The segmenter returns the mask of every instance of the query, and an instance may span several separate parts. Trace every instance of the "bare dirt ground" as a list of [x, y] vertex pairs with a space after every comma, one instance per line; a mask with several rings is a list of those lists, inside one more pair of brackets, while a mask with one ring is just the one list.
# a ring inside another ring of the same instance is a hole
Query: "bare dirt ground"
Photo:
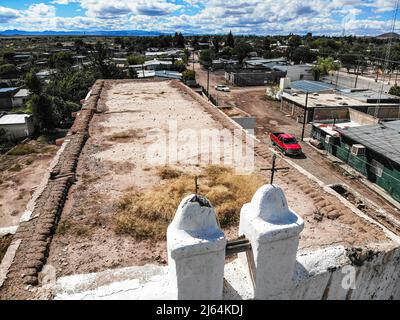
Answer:
[[[326, 184], [346, 184], [355, 190], [363, 196], [377, 204], [376, 208], [362, 210], [363, 212], [372, 217], [386, 226], [394, 233], [400, 234], [400, 215], [399, 210], [374, 191], [370, 189], [364, 184], [348, 174], [324, 155], [320, 153], [306, 143], [301, 143], [303, 149], [306, 156], [299, 158], [291, 158], [292, 161], [314, 175], [320, 180]], [[265, 88], [256, 88], [246, 87], [242, 88], [236, 87], [230, 92], [220, 96], [219, 103], [219, 107], [233, 107], [231, 112], [236, 113], [235, 109], [240, 109], [251, 115], [256, 117], [256, 136], [262, 141], [270, 145], [268, 133], [272, 131], [282, 131], [294, 134], [300, 139], [302, 129], [300, 124], [280, 111], [280, 102], [267, 100], [265, 97]], [[378, 209], [383, 209], [392, 216], [399, 222], [394, 224], [381, 217], [381, 213]], [[197, 68], [198, 74], [198, 80], [203, 81], [206, 74], [204, 70]], [[311, 125], [306, 125], [305, 137], [310, 137]], [[214, 85], [214, 82], [218, 75], [210, 77], [210, 86]]]
[[[188, 172], [197, 172], [204, 161], [196, 164], [185, 163], [185, 160], [195, 160], [209, 151], [200, 151], [193, 147], [193, 141], [183, 141], [170, 136], [163, 140], [163, 135], [171, 132], [170, 120], [177, 120], [178, 129], [191, 129], [196, 132], [206, 129], [222, 129], [222, 125], [206, 110], [211, 107], [192, 98], [184, 91], [170, 81], [160, 82], [137, 82], [115, 83], [109, 86], [105, 103], [108, 110], [101, 114], [95, 114], [90, 126], [90, 137], [81, 154], [77, 172], [77, 183], [72, 187], [56, 233], [51, 244], [48, 263], [56, 267], [57, 276], [100, 271], [104, 269], [152, 263], [167, 264], [166, 241], [138, 240], [129, 235], [117, 234], [115, 230], [115, 217], [120, 197], [128, 189], [134, 187], [145, 189], [163, 183], [155, 171], [158, 162], [153, 160], [162, 160], [163, 154], [162, 148], [148, 156], [149, 146], [177, 143], [178, 155], [181, 161], [178, 166]], [[341, 208], [342, 214], [319, 219], [315, 200], [323, 207], [328, 206], [327, 212], [339, 207], [338, 201], [327, 195], [320, 196], [320, 188], [303, 176], [292, 179], [292, 172], [279, 176], [276, 182], [284, 188], [290, 206], [306, 219], [306, 227], [301, 236], [301, 247], [321, 247], [338, 243], [349, 245], [361, 245], [390, 242], [380, 229], [356, 216], [350, 210]], [[268, 165], [257, 155], [254, 171], [259, 172], [260, 168]], [[234, 238], [237, 234], [237, 226], [226, 230], [228, 238]], [[284, 165], [280, 159], [278, 165]]]
[[32, 153], [21, 155], [0, 155], [0, 228], [5, 227], [15, 226], [19, 224], [19, 220], [25, 209], [35, 189], [41, 181], [44, 174], [49, 170], [49, 165], [58, 149], [58, 147], [41, 143], [32, 141], [26, 144], [34, 149]]

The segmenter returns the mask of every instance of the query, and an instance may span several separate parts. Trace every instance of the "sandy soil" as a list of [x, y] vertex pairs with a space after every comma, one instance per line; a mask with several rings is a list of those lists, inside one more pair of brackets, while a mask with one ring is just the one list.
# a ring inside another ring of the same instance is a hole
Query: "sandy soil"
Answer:
[[29, 144], [34, 145], [37, 153], [18, 156], [4, 155], [0, 156], [0, 228], [4, 227], [15, 226], [19, 224], [19, 220], [25, 209], [35, 189], [41, 181], [44, 174], [48, 171], [49, 165], [59, 147], [40, 144], [33, 140]]
[[[95, 115], [90, 126], [90, 137], [82, 152], [77, 171], [77, 183], [72, 187], [60, 221], [59, 228], [52, 241], [48, 262], [57, 268], [57, 276], [98, 271], [110, 268], [153, 263], [166, 264], [166, 242], [138, 241], [130, 236], [115, 234], [113, 218], [117, 211], [118, 198], [130, 187], [148, 188], [162, 182], [155, 172], [158, 160], [162, 160], [162, 149], [152, 153], [151, 157], [147, 156], [150, 146], [157, 147], [176, 142], [180, 161], [179, 166], [187, 171], [199, 171], [199, 164], [195, 164], [199, 156], [208, 154], [209, 150], [199, 150], [193, 147], [193, 141], [177, 140], [171, 136], [163, 140], [163, 134], [171, 133], [170, 120], [177, 120], [178, 129], [191, 129], [197, 132], [203, 129], [221, 129], [222, 125], [213, 119], [204, 106], [173, 85], [173, 82], [132, 82], [114, 84], [108, 91], [105, 103], [108, 110], [104, 113]], [[370, 225], [348, 211], [344, 210], [343, 216], [337, 219], [314, 220], [316, 209], [311, 197], [312, 193], [320, 192], [318, 188], [303, 176], [292, 181], [292, 172], [277, 178], [276, 182], [284, 188], [290, 206], [306, 219], [306, 227], [301, 236], [301, 247], [319, 247], [339, 243], [354, 245], [388, 241], [378, 228]], [[261, 167], [269, 165], [257, 157], [254, 170], [258, 172]], [[227, 232], [228, 238], [233, 239], [237, 233], [237, 228], [230, 228]], [[185, 160], [193, 160], [194, 164], [185, 163]], [[279, 159], [278, 166], [286, 165]]]

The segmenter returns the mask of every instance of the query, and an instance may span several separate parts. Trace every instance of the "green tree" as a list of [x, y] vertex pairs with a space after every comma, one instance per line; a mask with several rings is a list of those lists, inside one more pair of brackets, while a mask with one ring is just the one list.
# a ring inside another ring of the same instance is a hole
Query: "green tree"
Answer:
[[90, 57], [95, 71], [100, 73], [100, 77], [104, 79], [116, 79], [123, 78], [123, 72], [117, 68], [111, 61], [111, 55], [110, 51], [105, 44], [101, 43], [102, 42], [97, 42], [92, 53]]
[[51, 68], [55, 68], [61, 70], [70, 68], [73, 64], [74, 63], [73, 54], [70, 52], [57, 52], [50, 57], [49, 62]]
[[400, 96], [400, 86], [396, 85], [395, 85], [391, 87], [389, 91], [389, 94], [397, 96]]
[[42, 84], [40, 80], [36, 75], [36, 73], [32, 70], [26, 74], [25, 77], [25, 84], [32, 93], [36, 94], [40, 94], [42, 89]]
[[213, 52], [209, 49], [205, 49], [207, 50], [202, 50], [200, 53], [199, 60], [200, 58], [201, 63], [207, 65], [211, 64], [212, 60], [213, 60], [214, 56]]
[[288, 40], [288, 45], [293, 48], [299, 47], [302, 43], [302, 40], [300, 36], [298, 35], [291, 35]]
[[144, 56], [134, 54], [127, 57], [129, 65], [140, 65], [144, 64], [145, 60]]
[[32, 113], [33, 120], [36, 130], [40, 132], [46, 132], [54, 128], [54, 121], [53, 116], [52, 103], [50, 99], [45, 95], [33, 94], [27, 104]]
[[0, 76], [5, 76], [15, 74], [17, 70], [15, 66], [16, 65], [10, 64], [4, 64], [0, 66]]
[[174, 41], [175, 41], [177, 47], [180, 48], [184, 48], [185, 46], [185, 39], [183, 35], [181, 34], [183, 33], [175, 33]]
[[195, 72], [193, 70], [189, 69], [185, 70], [182, 74], [182, 80], [186, 82], [188, 80], [195, 80]]
[[306, 63], [310, 63], [314, 61], [317, 57], [315, 53], [310, 50], [310, 49], [302, 47], [298, 47], [300, 48], [295, 48], [291, 54], [291, 60], [297, 64], [302, 63], [300, 62]]
[[253, 47], [250, 44], [242, 42], [241, 43], [237, 43], [234, 49], [234, 54], [237, 55], [239, 61], [241, 64], [243, 60], [247, 57], [249, 53], [253, 51]]
[[233, 35], [231, 31], [230, 31], [228, 35], [227, 34], [227, 38], [225, 44], [225, 45], [231, 48], [234, 48], [235, 46], [235, 40]]

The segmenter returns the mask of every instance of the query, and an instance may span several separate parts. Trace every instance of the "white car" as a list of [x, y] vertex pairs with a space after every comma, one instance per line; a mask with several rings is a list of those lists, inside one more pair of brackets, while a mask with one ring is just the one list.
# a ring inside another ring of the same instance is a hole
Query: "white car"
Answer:
[[219, 85], [215, 86], [215, 89], [218, 91], [230, 92], [230, 88], [228, 86], [224, 85]]

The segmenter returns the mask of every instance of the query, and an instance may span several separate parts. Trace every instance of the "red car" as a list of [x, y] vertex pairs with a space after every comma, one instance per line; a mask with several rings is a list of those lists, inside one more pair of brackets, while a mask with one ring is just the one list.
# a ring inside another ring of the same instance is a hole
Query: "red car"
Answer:
[[286, 155], [301, 155], [302, 153], [302, 149], [295, 137], [295, 136], [287, 133], [279, 132], [274, 132], [270, 133], [270, 138], [273, 146], [276, 146], [280, 151]]

